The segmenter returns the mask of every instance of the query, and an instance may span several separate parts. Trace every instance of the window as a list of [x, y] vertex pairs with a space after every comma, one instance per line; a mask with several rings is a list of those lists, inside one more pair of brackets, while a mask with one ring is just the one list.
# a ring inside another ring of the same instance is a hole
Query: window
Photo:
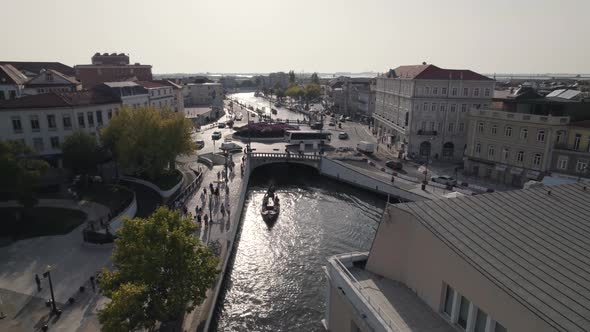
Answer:
[[51, 130], [53, 129], [54, 131], [56, 128], [56, 124], [55, 115], [51, 114], [48, 114], [47, 117], [48, 128]]
[[40, 130], [39, 120], [37, 115], [31, 115], [30, 118], [31, 128], [33, 132], [39, 132]]
[[0, 91], [0, 100], [4, 100], [6, 99], [4, 91]]
[[463, 96], [468, 96], [469, 94], [469, 89], [467, 88], [463, 88]]
[[563, 135], [564, 135], [563, 131], [558, 131], [556, 137], [556, 142], [557, 144], [562, 143]]
[[436, 87], [435, 86], [432, 90], [433, 95], [438, 95], [438, 88]]
[[450, 107], [450, 111], [453, 112], [457, 111], [456, 110], [456, 104], [452, 104]]
[[440, 122], [438, 124], [438, 131], [441, 132], [442, 132], [442, 128], [443, 124], [444, 123]]
[[58, 149], [60, 144], [59, 141], [59, 137], [55, 136], [50, 138], [50, 141], [52, 149]]
[[528, 130], [527, 128], [523, 128], [521, 129], [520, 138], [522, 140], [526, 140], [528, 136]]
[[14, 133], [22, 133], [22, 125], [20, 117], [16, 116], [11, 117]]
[[480, 92], [479, 88], [474, 88], [473, 92], [473, 96], [475, 97], [479, 97], [479, 90]]
[[44, 150], [43, 141], [43, 139], [39, 137], [35, 137], [37, 138], [33, 138], [33, 145], [35, 150], [40, 152]]
[[463, 296], [461, 296], [460, 303], [460, 308], [457, 322], [459, 326], [466, 330], [469, 311], [470, 301], [468, 300]]
[[509, 148], [505, 147], [504, 149], [503, 147], [502, 156], [502, 160], [503, 162], [507, 162], [509, 160], [509, 156], [510, 152]]
[[583, 159], [579, 159], [576, 164], [576, 172], [581, 173], [585, 173], [587, 170], [588, 164], [588, 160]]
[[494, 157], [495, 152], [495, 148], [494, 145], [489, 145], [488, 148], [488, 157], [489, 159], [493, 159]]
[[545, 138], [545, 130], [540, 129], [539, 131], [538, 129], [537, 136], [537, 141], [540, 142], [544, 142]]
[[441, 112], [445, 112], [446, 110], [446, 106], [445, 104], [441, 104], [440, 106], [440, 110]]
[[431, 111], [436, 111], [437, 107], [437, 104], [436, 103], [432, 103], [431, 107]]
[[46, 72], [46, 80], [49, 81], [53, 81], [53, 74], [50, 72]]
[[450, 317], [452, 316], [452, 312], [453, 300], [455, 293], [454, 289], [448, 285], [446, 287], [445, 295], [445, 299], [444, 303], [443, 312], [449, 316]]
[[477, 311], [476, 319], [475, 321], [474, 332], [485, 332], [485, 330], [487, 319], [487, 314], [482, 310], [478, 308]]
[[460, 124], [459, 122], [459, 132], [464, 132], [465, 126], [465, 124], [461, 122]]
[[475, 154], [479, 156], [481, 152], [481, 144], [479, 143], [477, 143], [475, 147]]
[[108, 120], [111, 120], [112, 116], [112, 110], [109, 109], [107, 113], [107, 116]]
[[483, 133], [484, 131], [484, 129], [485, 127], [483, 122], [479, 122], [478, 125], [478, 131], [479, 133]]
[[96, 113], [96, 118], [98, 126], [102, 126], [103, 124], [102, 112], [101, 110], [97, 110]]
[[523, 151], [519, 151], [517, 154], [516, 159], [517, 163], [518, 163], [522, 164], [524, 161], [524, 153]]
[[84, 128], [85, 126], [84, 114], [82, 113], [78, 113], [78, 121], [79, 127]]
[[495, 123], [493, 126], [492, 124], [491, 130], [491, 134], [493, 135], [497, 135], [497, 131], [498, 127]]
[[10, 90], [9, 93], [9, 99], [16, 99], [16, 91], [14, 90]]
[[580, 148], [581, 134], [575, 134], [573, 149], [575, 150], [579, 150]]
[[88, 124], [89, 127], [94, 127], [94, 117], [93, 112], [87, 112]]
[[457, 91], [458, 93], [457, 89], [458, 88], [452, 88], [452, 96], [457, 96]]
[[424, 130], [426, 130], [426, 122], [424, 121], [422, 121], [421, 125], [421, 129]]
[[68, 130], [71, 129], [72, 125], [70, 116], [69, 114], [65, 114], [64, 116], [63, 114], [63, 123], [64, 129]]
[[540, 167], [541, 165], [542, 159], [542, 155], [537, 153], [537, 154], [534, 155], [533, 160], [533, 166], [536, 167]]
[[448, 126], [448, 132], [453, 132], [454, 128], [454, 123], [449, 123]]
[[488, 88], [486, 88], [484, 94], [484, 96], [489, 97], [491, 92], [492, 91]]
[[466, 112], [467, 110], [467, 104], [462, 104], [461, 107], [461, 112]]
[[442, 95], [446, 95], [447, 93], [447, 88], [441, 88], [441, 93]]
[[428, 111], [429, 109], [429, 103], [424, 103], [423, 106], [423, 111]]
[[496, 322], [494, 332], [507, 332], [507, 329], [502, 325], [498, 322]]
[[430, 123], [430, 130], [433, 131], [435, 130], [435, 123], [436, 122], [432, 121]]
[[506, 126], [505, 129], [505, 136], [507, 137], [511, 137], [512, 135], [512, 127], [508, 126]]
[[429, 87], [425, 87], [424, 89], [424, 93], [425, 95], [429, 95], [430, 93], [430, 89]]
[[566, 156], [559, 156], [557, 163], [557, 168], [560, 169], [564, 170], [567, 169], [568, 159], [568, 157]]

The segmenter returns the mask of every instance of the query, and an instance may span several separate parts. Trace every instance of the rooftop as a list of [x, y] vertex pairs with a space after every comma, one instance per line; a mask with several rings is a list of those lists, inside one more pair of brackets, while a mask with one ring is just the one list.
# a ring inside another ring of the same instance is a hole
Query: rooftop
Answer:
[[108, 94], [93, 90], [87, 91], [65, 92], [55, 92], [26, 96], [16, 99], [0, 101], [0, 110], [17, 109], [44, 108], [65, 107], [93, 105], [101, 104], [120, 103], [119, 99]]
[[0, 63], [0, 84], [12, 84], [23, 85], [28, 81], [28, 77], [20, 72], [17, 68], [9, 64], [1, 65]]
[[28, 71], [33, 73], [38, 74], [44, 69], [46, 70], [51, 69], [59, 71], [59, 72], [69, 76], [75, 76], [75, 72], [73, 68], [69, 66], [63, 64], [59, 62], [32, 62], [10, 61], [0, 61], [0, 65], [10, 64], [16, 68], [21, 71]]
[[590, 188], [578, 183], [547, 187], [542, 187], [449, 199], [399, 204], [394, 207], [407, 211], [459, 256], [506, 293], [557, 330], [578, 331], [590, 329]]
[[433, 80], [466, 80], [487, 81], [491, 81], [492, 79], [488, 77], [466, 69], [444, 69], [431, 64], [425, 64], [421, 65], [412, 65], [400, 66], [395, 69], [390, 70], [386, 73], [387, 77], [398, 78], [420, 79]]

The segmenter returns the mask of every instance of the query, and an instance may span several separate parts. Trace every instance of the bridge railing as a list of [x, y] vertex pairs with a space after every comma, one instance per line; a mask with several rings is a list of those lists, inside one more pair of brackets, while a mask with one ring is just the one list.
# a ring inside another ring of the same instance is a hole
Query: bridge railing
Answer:
[[258, 159], [258, 158], [262, 158], [269, 159], [267, 158], [278, 159], [286, 159], [307, 160], [317, 161], [321, 160], [321, 156], [319, 155], [302, 154], [292, 153], [289, 154], [285, 153], [262, 153], [259, 152], [255, 153], [250, 153], [250, 157]]

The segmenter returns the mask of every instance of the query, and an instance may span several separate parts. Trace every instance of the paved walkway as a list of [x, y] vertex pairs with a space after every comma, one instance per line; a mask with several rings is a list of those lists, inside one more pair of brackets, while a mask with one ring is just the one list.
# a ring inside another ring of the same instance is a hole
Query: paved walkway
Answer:
[[[0, 247], [0, 309], [7, 317], [0, 321], [0, 331], [7, 332], [35, 331], [48, 322], [51, 331], [99, 331], [96, 310], [106, 300], [91, 290], [89, 278], [104, 266], [109, 265], [111, 249], [86, 247], [82, 243], [82, 230], [87, 223], [83, 223], [71, 232], [63, 235], [38, 237], [19, 241], [4, 247]], [[87, 220], [95, 220], [108, 214], [108, 209], [102, 205], [90, 202], [76, 202], [72, 200], [59, 200], [41, 199], [38, 206], [48, 206], [83, 210], [88, 216]], [[41, 276], [47, 270], [47, 266], [52, 266], [51, 273], [56, 301], [64, 313], [56, 320], [49, 316], [49, 310], [45, 305], [45, 301], [50, 298], [48, 281]], [[37, 291], [35, 280], [35, 273], [41, 278], [42, 291]], [[0, 202], [0, 206], [15, 206], [16, 202]], [[83, 293], [78, 292], [79, 287], [84, 285], [88, 290]], [[67, 299], [71, 297], [77, 300], [72, 304], [67, 304]]]

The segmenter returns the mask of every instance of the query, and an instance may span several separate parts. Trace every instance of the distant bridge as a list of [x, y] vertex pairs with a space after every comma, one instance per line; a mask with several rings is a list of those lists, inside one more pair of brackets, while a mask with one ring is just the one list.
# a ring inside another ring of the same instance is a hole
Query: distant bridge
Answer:
[[293, 153], [250, 153], [249, 156], [250, 166], [250, 170], [253, 170], [258, 167], [263, 165], [275, 163], [294, 163], [301, 164], [313, 167], [319, 171], [321, 168], [321, 163], [322, 157], [318, 155], [314, 155]]

